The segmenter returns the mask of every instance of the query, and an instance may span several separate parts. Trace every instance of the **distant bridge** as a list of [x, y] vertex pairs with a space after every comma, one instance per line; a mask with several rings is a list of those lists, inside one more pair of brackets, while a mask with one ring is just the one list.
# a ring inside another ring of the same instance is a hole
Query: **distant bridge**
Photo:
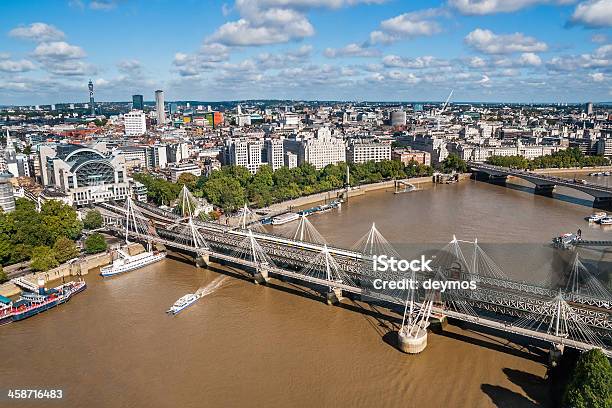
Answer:
[[589, 182], [541, 174], [529, 171], [509, 168], [480, 163], [470, 162], [467, 164], [475, 174], [477, 178], [484, 176], [487, 180], [493, 183], [505, 183], [508, 176], [518, 177], [535, 185], [535, 190], [536, 194], [551, 195], [555, 187], [559, 185], [577, 190], [585, 193], [594, 197], [593, 207], [604, 209], [612, 209], [612, 187], [608, 187]]

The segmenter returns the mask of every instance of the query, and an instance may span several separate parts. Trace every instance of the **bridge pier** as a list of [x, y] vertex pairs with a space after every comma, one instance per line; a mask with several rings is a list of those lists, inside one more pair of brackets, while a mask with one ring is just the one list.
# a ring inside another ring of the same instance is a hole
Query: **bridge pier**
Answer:
[[398, 332], [398, 347], [400, 351], [409, 354], [417, 354], [423, 351], [427, 345], [427, 338], [428, 334], [426, 328], [421, 327], [421, 324], [409, 326], [408, 325]]
[[342, 290], [339, 288], [330, 288], [330, 289], [326, 294], [326, 301], [328, 305], [335, 305], [339, 303], [342, 299]]
[[549, 362], [552, 367], [556, 367], [560, 362], [564, 351], [564, 345], [558, 344], [553, 344], [550, 350], [549, 351]]
[[269, 276], [268, 271], [266, 268], [262, 268], [260, 267], [255, 271], [254, 276], [254, 283], [257, 284], [265, 284], [270, 280]]
[[195, 263], [196, 267], [200, 268], [201, 267], [205, 267], [209, 266], [210, 262], [210, 255], [208, 254], [204, 254], [200, 255], [197, 255], [195, 259]]
[[606, 210], [612, 210], [612, 196], [608, 197], [595, 197], [594, 201], [593, 202], [593, 208], [601, 209]]
[[551, 196], [556, 186], [553, 184], [536, 184], [535, 187], [535, 194], [549, 196]]

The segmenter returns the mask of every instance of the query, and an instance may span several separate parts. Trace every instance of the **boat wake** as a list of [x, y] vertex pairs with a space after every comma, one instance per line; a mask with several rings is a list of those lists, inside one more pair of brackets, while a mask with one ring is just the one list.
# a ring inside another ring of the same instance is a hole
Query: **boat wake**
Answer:
[[219, 276], [207, 285], [200, 288], [195, 293], [199, 298], [204, 297], [213, 293], [222, 286], [222, 284], [229, 278], [226, 276]]

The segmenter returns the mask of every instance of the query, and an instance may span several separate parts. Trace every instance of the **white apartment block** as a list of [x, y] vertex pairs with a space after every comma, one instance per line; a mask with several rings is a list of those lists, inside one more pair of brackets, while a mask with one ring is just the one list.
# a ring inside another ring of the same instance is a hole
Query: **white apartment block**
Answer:
[[370, 161], [378, 162], [391, 159], [391, 145], [390, 141], [384, 141], [368, 139], [367, 140], [361, 139], [354, 139], [350, 141], [347, 152], [347, 160], [351, 163], [364, 163]]
[[134, 110], [124, 115], [124, 123], [125, 135], [130, 136], [138, 136], [142, 135], [146, 133], [146, 118], [144, 112], [138, 110]]

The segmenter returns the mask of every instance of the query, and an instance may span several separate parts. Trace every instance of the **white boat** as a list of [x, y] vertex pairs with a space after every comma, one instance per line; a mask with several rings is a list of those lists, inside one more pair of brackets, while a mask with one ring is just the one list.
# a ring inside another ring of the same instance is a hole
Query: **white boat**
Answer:
[[201, 295], [195, 294], [186, 294], [177, 300], [169, 310], [166, 312], [173, 315], [177, 314], [194, 303], [201, 297]]
[[287, 213], [274, 217], [272, 220], [272, 225], [281, 225], [299, 219], [299, 215], [296, 213]]
[[602, 219], [607, 217], [607, 213], [605, 212], [597, 212], [585, 218], [590, 222], [598, 222]]
[[604, 225], [612, 225], [612, 217], [606, 217], [599, 220], [599, 224]]
[[148, 251], [133, 256], [120, 249], [118, 251], [119, 256], [111, 265], [101, 268], [100, 273], [103, 277], [111, 276], [135, 270], [162, 260], [166, 257], [166, 252]]

